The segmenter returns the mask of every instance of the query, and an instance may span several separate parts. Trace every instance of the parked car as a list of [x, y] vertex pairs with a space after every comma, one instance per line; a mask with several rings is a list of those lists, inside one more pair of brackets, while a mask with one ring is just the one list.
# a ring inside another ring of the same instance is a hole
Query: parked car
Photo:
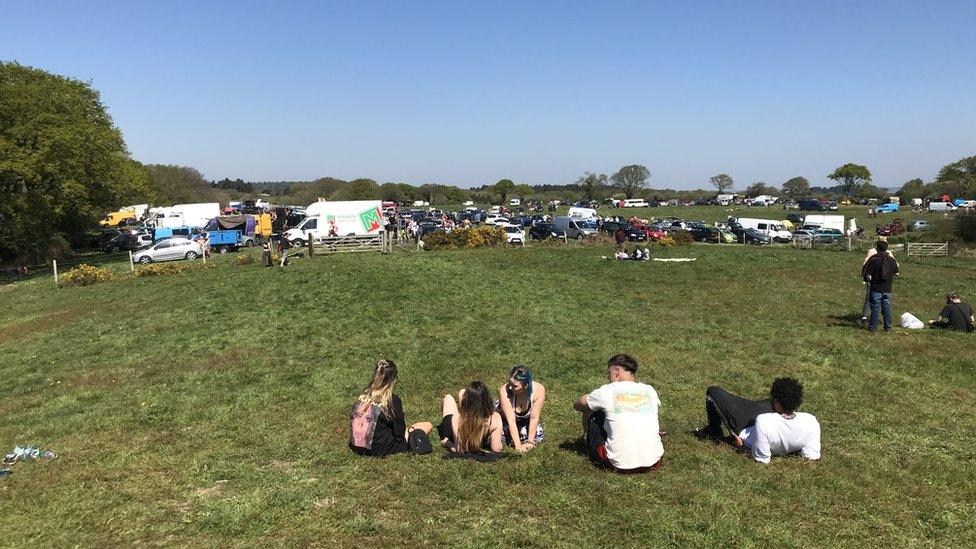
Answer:
[[813, 199], [806, 199], [798, 201], [798, 209], [802, 210], [815, 211], [823, 211], [827, 210], [827, 206], [819, 201], [821, 200]]
[[162, 261], [177, 260], [185, 259], [190, 260], [198, 258], [202, 253], [201, 247], [197, 242], [181, 237], [172, 237], [163, 240], [145, 249], [139, 251], [133, 254], [133, 261], [144, 264]]
[[500, 227], [506, 232], [506, 239], [509, 244], [525, 244], [525, 238], [522, 226], [508, 224]]
[[905, 232], [905, 228], [900, 219], [897, 219], [886, 225], [878, 226], [876, 229], [876, 233], [881, 236], [893, 236]]
[[511, 220], [509, 218], [496, 214], [489, 214], [486, 219], [484, 223], [488, 225], [506, 225], [511, 224]]
[[600, 229], [602, 231], [613, 236], [617, 231], [619, 229], [623, 229], [626, 235], [627, 241], [633, 242], [640, 241], [646, 241], [648, 238], [646, 232], [626, 222], [604, 222]]
[[723, 241], [722, 232], [718, 228], [703, 226], [694, 226], [688, 230], [696, 242], [703, 242], [720, 243]]
[[894, 213], [899, 211], [900, 205], [896, 203], [886, 203], [888, 204], [883, 204], [874, 209], [876, 213]]
[[786, 220], [789, 221], [795, 225], [800, 225], [804, 223], [805, 216], [797, 213], [791, 213], [786, 216]]
[[768, 235], [755, 229], [744, 229], [742, 238], [743, 238], [745, 244], [760, 245], [767, 245], [771, 243], [771, 237]]
[[837, 229], [829, 228], [818, 228], [812, 231], [812, 239], [814, 243], [821, 244], [827, 244], [834, 243], [844, 238], [845, 236], [843, 232]]
[[535, 240], [545, 240], [551, 238], [562, 238], [566, 235], [564, 231], [559, 231], [554, 228], [552, 223], [537, 223], [530, 228], [528, 232], [528, 238]]
[[909, 231], [925, 231], [933, 229], [935, 227], [934, 224], [926, 220], [913, 220], [908, 223], [906, 229]]
[[114, 253], [122, 251], [135, 251], [148, 246], [152, 244], [153, 240], [152, 236], [147, 233], [137, 233], [125, 232], [101, 243], [100, 248], [103, 252], [110, 253]]

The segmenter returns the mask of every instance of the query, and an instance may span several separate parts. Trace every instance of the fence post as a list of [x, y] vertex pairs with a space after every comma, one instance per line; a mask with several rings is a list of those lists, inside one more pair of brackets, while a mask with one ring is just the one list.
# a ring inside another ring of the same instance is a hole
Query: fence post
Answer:
[[315, 253], [314, 246], [314, 237], [310, 236], [308, 240], [308, 246], [309, 258], [313, 257]]
[[852, 251], [852, 244], [851, 237], [849, 234], [847, 237], [847, 251]]
[[58, 275], [57, 262], [56, 260], [52, 260], [53, 271], [55, 283], [57, 284], [58, 282]]
[[905, 248], [906, 252], [906, 257], [910, 258], [911, 257], [911, 253], [910, 248], [911, 244], [910, 242], [906, 242]]
[[128, 255], [129, 255], [130, 265], [130, 272], [134, 272], [134, 266], [133, 255], [131, 250], [129, 250]]

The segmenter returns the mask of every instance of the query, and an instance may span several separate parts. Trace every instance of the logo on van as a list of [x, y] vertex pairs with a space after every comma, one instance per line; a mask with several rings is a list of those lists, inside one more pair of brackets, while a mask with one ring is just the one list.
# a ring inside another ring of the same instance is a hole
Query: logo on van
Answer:
[[371, 208], [359, 214], [359, 220], [364, 231], [371, 232], [381, 229], [382, 212], [380, 208]]

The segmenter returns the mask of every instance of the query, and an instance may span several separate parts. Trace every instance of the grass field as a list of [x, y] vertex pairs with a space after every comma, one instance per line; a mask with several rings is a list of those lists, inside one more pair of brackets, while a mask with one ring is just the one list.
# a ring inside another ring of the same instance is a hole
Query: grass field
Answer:
[[[598, 261], [608, 251], [591, 245], [516, 249], [317, 257], [280, 269], [233, 265], [230, 257], [218, 258], [216, 268], [173, 276], [123, 280], [85, 288], [56, 289], [48, 278], [0, 286], [0, 445], [38, 443], [60, 453], [58, 460], [15, 464], [13, 476], [0, 479], [2, 545], [99, 546], [140, 543], [189, 545], [454, 546], [972, 546], [976, 541], [976, 465], [973, 336], [926, 331], [871, 335], [855, 326], [863, 292], [857, 277], [862, 256], [849, 252], [722, 246], [653, 249], [658, 256], [696, 256], [697, 262], [677, 264]], [[476, 378], [496, 388], [514, 363], [526, 363], [549, 390], [543, 419], [547, 440], [534, 452], [493, 464], [442, 460], [443, 451], [424, 457], [401, 455], [382, 460], [357, 457], [347, 450], [347, 410], [378, 357], [396, 360], [407, 421], [438, 420], [441, 396]], [[667, 429], [665, 467], [653, 475], [621, 476], [595, 470], [577, 450], [578, 422], [572, 399], [605, 382], [605, 359], [616, 352], [631, 352], [642, 363], [638, 378], [655, 386], [662, 398], [661, 427]], [[807, 388], [804, 410], [817, 414], [823, 426], [823, 460], [814, 464], [789, 456], [762, 467], [726, 448], [697, 441], [687, 432], [703, 423], [703, 390], [712, 383], [757, 398], [779, 374], [799, 377]], [[912, 311], [925, 320], [938, 311], [948, 290], [976, 299], [976, 270], [971, 259], [904, 261], [895, 289], [894, 313]]]

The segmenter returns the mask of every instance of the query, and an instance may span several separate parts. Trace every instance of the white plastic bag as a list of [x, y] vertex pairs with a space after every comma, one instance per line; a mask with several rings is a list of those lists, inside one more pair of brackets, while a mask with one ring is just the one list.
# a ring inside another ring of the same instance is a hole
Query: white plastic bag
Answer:
[[924, 323], [919, 319], [909, 312], [905, 312], [900, 318], [900, 323], [901, 327], [911, 329], [920, 329], [924, 328]]

